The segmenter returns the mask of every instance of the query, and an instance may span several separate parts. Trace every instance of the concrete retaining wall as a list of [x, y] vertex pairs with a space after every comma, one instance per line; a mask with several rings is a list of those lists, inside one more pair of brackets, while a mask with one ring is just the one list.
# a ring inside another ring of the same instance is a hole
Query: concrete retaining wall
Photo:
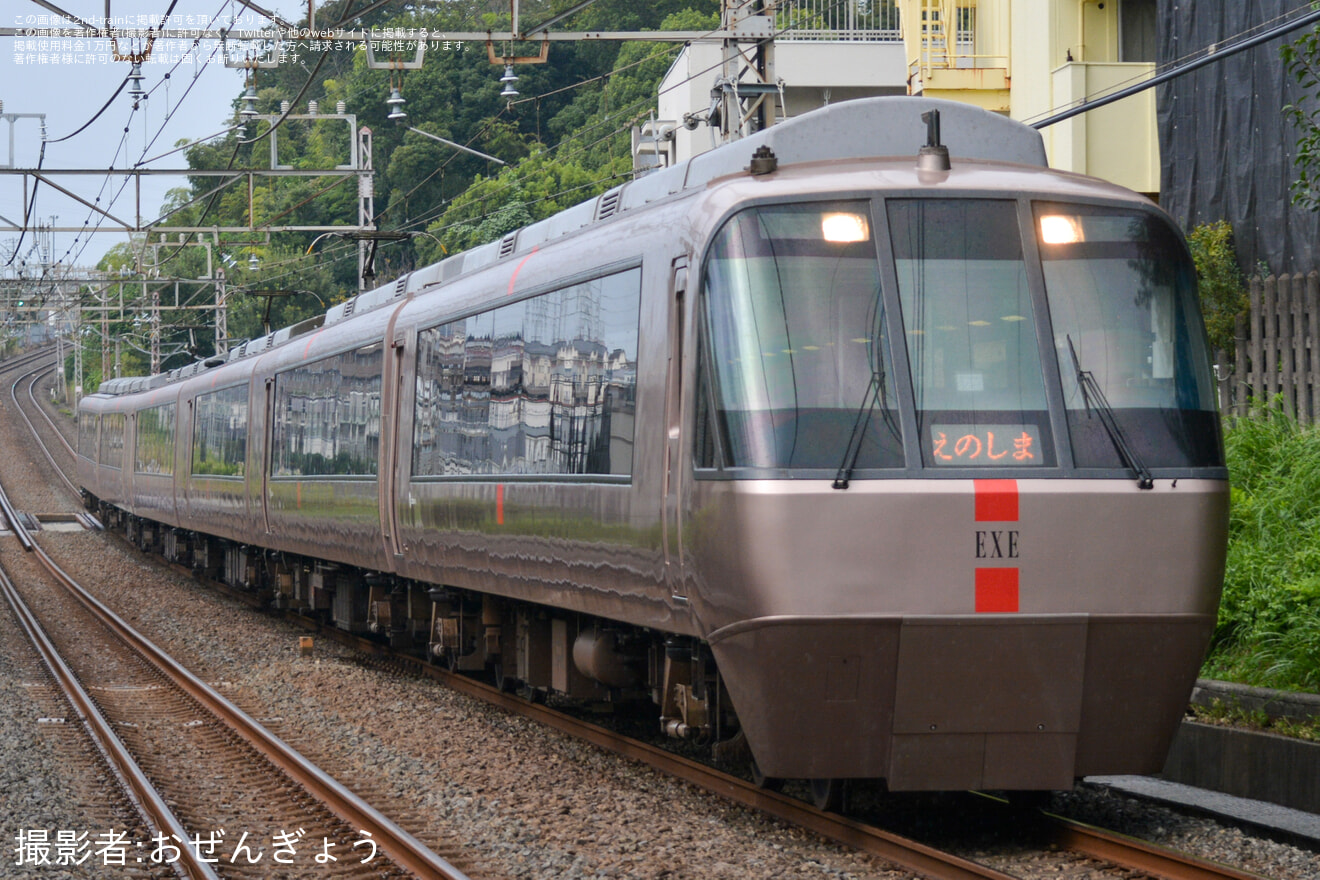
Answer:
[[1175, 738], [1162, 777], [1177, 782], [1320, 814], [1320, 743], [1193, 722], [1184, 722]]

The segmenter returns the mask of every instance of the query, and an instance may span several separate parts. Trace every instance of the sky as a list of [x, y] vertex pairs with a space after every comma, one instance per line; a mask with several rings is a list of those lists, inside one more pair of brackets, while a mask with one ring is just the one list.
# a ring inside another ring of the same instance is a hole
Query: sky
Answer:
[[[215, 41], [203, 41], [193, 57], [184, 58], [192, 40], [157, 40], [143, 69], [145, 90], [149, 93], [135, 112], [126, 87], [88, 128], [64, 141], [98, 113], [131, 70], [129, 61], [113, 61], [109, 39], [76, 40], [35, 36], [0, 37], [0, 96], [4, 114], [44, 114], [47, 142], [42, 170], [129, 168], [146, 159], [145, 168], [187, 168], [183, 152], [167, 155], [179, 141], [199, 139], [224, 130], [233, 114], [232, 102], [243, 90], [244, 71], [225, 67]], [[106, 7], [116, 28], [137, 28], [159, 23], [171, 0], [50, 0], [56, 6], [97, 26], [106, 18]], [[53, 177], [53, 181], [130, 223], [137, 211], [135, 187], [123, 174]], [[227, 26], [236, 17], [238, 29], [258, 29], [269, 22], [234, 0], [177, 0], [167, 28], [184, 28], [219, 19]], [[49, 258], [68, 265], [92, 268], [110, 247], [128, 241], [127, 233], [106, 231], [94, 234], [54, 233]], [[0, 117], [0, 165], [35, 169], [41, 156], [41, 121], [24, 117], [12, 123], [13, 151], [9, 146], [11, 125]], [[99, 218], [86, 207], [48, 186], [39, 186], [33, 213], [44, 223], [92, 229]], [[1, 0], [0, 28], [61, 27], [63, 20], [32, 0]], [[156, 219], [168, 189], [188, 185], [182, 176], [143, 177], [141, 211], [143, 222]], [[0, 174], [0, 217], [21, 222], [25, 201], [21, 176]], [[256, 4], [294, 22], [306, 16], [305, 0], [259, 0]], [[19, 233], [0, 232], [0, 273], [19, 239]], [[30, 250], [38, 240], [29, 233], [19, 247], [19, 259], [41, 262], [42, 254]], [[120, 51], [140, 51], [141, 46], [122, 40]], [[104, 220], [103, 230], [116, 225]]]

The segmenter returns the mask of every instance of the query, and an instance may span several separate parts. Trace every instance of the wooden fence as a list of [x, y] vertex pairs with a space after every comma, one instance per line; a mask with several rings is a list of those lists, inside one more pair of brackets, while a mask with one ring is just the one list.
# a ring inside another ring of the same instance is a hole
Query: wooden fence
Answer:
[[1232, 364], [1222, 351], [1217, 352], [1215, 370], [1221, 412], [1238, 416], [1247, 415], [1252, 405], [1263, 405], [1280, 396], [1285, 411], [1307, 426], [1320, 421], [1320, 273], [1313, 271], [1308, 274], [1257, 277], [1249, 280], [1250, 312], [1237, 318], [1235, 352]]

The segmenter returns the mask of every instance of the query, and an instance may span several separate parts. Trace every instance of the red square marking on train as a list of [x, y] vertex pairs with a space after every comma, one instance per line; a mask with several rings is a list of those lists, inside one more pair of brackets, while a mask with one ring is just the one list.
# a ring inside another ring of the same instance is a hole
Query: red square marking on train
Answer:
[[976, 568], [975, 573], [975, 612], [980, 613], [1015, 613], [1019, 611], [1019, 570], [1015, 568]]
[[975, 501], [975, 521], [1017, 522], [1019, 518], [1018, 489], [1016, 480], [994, 479], [974, 479]]

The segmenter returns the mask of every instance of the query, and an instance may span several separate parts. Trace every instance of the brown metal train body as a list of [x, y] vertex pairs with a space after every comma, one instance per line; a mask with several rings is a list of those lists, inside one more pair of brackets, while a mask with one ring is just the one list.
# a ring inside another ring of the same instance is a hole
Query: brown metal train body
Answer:
[[[1225, 549], [1228, 491], [1209, 370], [1185, 244], [1154, 205], [1107, 183], [1046, 169], [1040, 137], [1022, 125], [960, 105], [908, 98], [838, 104], [633, 182], [493, 243], [414, 272], [310, 321], [166, 376], [110, 381], [80, 403], [80, 475], [90, 503], [148, 547], [352, 630], [376, 632], [463, 669], [494, 668], [503, 682], [595, 700], [648, 695], [671, 734], [726, 740], [740, 732], [764, 775], [820, 779], [884, 777], [892, 789], [1067, 788], [1080, 775], [1160, 770], [1214, 622]], [[917, 165], [928, 109], [941, 109], [952, 169]]]

